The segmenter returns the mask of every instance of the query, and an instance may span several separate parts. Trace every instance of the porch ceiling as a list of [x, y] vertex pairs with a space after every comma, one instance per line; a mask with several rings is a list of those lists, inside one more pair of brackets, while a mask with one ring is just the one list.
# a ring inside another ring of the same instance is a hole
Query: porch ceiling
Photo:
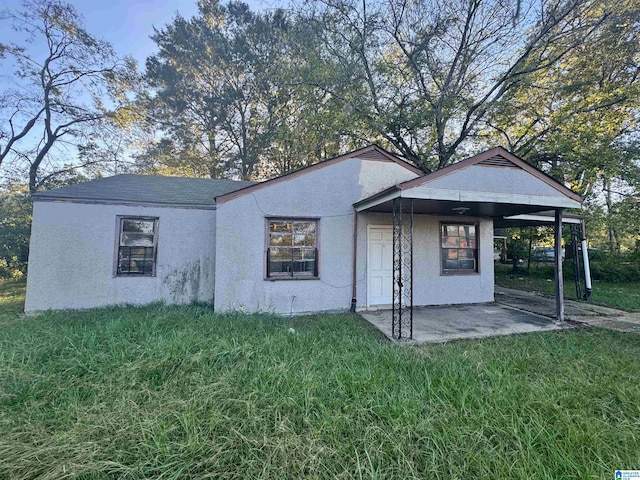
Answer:
[[[466, 216], [473, 217], [508, 217], [517, 215], [528, 214], [548, 210], [550, 206], [516, 204], [512, 204], [492, 202], [466, 202], [446, 200], [422, 199], [414, 199], [414, 214], [424, 214], [446, 216], [459, 215], [462, 219]], [[387, 213], [393, 213], [393, 198], [360, 211]], [[460, 208], [468, 209], [463, 214], [459, 214]]]

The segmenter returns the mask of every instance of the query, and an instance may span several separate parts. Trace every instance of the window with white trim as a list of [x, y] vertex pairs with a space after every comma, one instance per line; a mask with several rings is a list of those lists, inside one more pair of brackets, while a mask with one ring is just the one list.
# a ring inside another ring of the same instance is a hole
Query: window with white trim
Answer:
[[151, 276], [155, 275], [156, 266], [158, 218], [142, 217], [118, 216], [116, 271], [116, 276]]
[[478, 224], [441, 223], [441, 247], [442, 273], [446, 274], [467, 273], [471, 273], [478, 272]]
[[318, 278], [318, 252], [317, 243], [318, 221], [303, 219], [284, 219], [269, 219], [268, 223], [266, 259], [267, 277], [272, 279], [283, 278]]

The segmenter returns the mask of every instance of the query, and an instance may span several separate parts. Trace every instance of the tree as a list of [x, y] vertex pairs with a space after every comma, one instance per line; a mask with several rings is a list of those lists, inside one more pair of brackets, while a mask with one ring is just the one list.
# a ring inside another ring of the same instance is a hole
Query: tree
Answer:
[[5, 62], [13, 64], [14, 71], [10, 81], [17, 86], [6, 89], [0, 97], [0, 167], [8, 161], [28, 165], [29, 187], [31, 191], [37, 190], [43, 169], [53, 172], [60, 157], [65, 157], [69, 163], [69, 147], [81, 144], [94, 136], [102, 121], [112, 115], [119, 106], [127, 103], [126, 93], [129, 83], [135, 76], [134, 60], [118, 58], [109, 44], [92, 36], [84, 29], [81, 17], [71, 5], [58, 0], [24, 1], [22, 12], [4, 12], [0, 18], [5, 25], [10, 24], [14, 33], [12, 37], [19, 37], [20, 41], [0, 44], [0, 51], [4, 54]]
[[637, 195], [640, 145], [639, 140], [638, 107], [640, 103], [640, 26], [636, 20], [640, 15], [640, 5], [634, 1], [619, 1], [611, 4], [609, 16], [594, 35], [565, 55], [561, 62], [532, 74], [508, 92], [503, 103], [494, 110], [489, 127], [485, 132], [493, 141], [506, 142], [509, 149], [587, 197], [588, 221], [597, 230], [602, 222], [606, 223], [606, 241], [602, 243], [614, 252], [621, 247], [621, 233], [640, 228], [640, 222], [624, 215], [634, 203]]
[[201, 0], [197, 17], [186, 20], [179, 16], [153, 36], [160, 50], [147, 61], [146, 78], [152, 93], [143, 99], [148, 109], [151, 125], [162, 132], [162, 137], [138, 159], [147, 168], [164, 169], [196, 176], [258, 178], [283, 173], [319, 160], [339, 150], [340, 128], [334, 128], [341, 115], [327, 114], [339, 110], [330, 94], [320, 92], [300, 82], [295, 73], [305, 65], [304, 49], [300, 47], [300, 39], [305, 34], [283, 9], [255, 14], [243, 2], [232, 2], [221, 6], [217, 0]]
[[31, 224], [31, 202], [27, 186], [18, 184], [7, 190], [0, 190], [0, 279], [7, 278], [21, 277], [26, 272]]
[[364, 122], [371, 135], [381, 137], [404, 156], [427, 171], [441, 168], [453, 162], [464, 150], [467, 141], [477, 135], [509, 91], [532, 74], [558, 64], [567, 55], [596, 33], [607, 20], [614, 5], [598, 0], [533, 0], [513, 2], [486, 0], [456, 0], [448, 2], [429, 0], [307, 0], [298, 9], [300, 16], [316, 27], [309, 29], [320, 33], [325, 46], [324, 56], [335, 65], [334, 75], [317, 84], [343, 98]]
[[198, 16], [188, 20], [178, 15], [171, 24], [156, 32], [153, 38], [159, 46], [159, 52], [147, 60], [146, 78], [156, 95], [148, 99], [152, 120], [166, 135], [150, 152], [157, 158], [164, 158], [165, 162], [180, 169], [191, 166], [193, 173], [215, 177], [235, 174], [243, 178], [249, 178], [258, 160], [258, 155], [268, 142], [268, 137], [271, 133], [265, 126], [270, 120], [277, 91], [271, 92], [268, 79], [259, 77], [261, 72], [272, 59], [268, 47], [260, 41], [260, 27], [266, 27], [245, 3], [232, 3], [221, 7], [217, 1], [200, 1]]

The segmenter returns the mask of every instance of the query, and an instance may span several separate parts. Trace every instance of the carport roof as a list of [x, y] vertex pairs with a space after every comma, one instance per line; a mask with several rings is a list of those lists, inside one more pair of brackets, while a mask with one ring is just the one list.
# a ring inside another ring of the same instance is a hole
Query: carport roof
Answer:
[[254, 184], [254, 182], [223, 179], [211, 179], [172, 177], [149, 175], [122, 174], [35, 193], [32, 196], [35, 201], [67, 201], [85, 203], [123, 203], [179, 206], [197, 208], [212, 208], [216, 205], [215, 197], [227, 193], [241, 189]]
[[357, 211], [391, 212], [393, 208], [393, 200], [397, 198], [414, 199], [414, 213], [423, 214], [454, 215], [464, 213], [470, 216], [503, 217], [533, 213], [556, 208], [580, 208], [582, 197], [543, 172], [528, 164], [503, 148], [497, 147], [432, 173], [396, 185], [353, 204]]
[[[555, 216], [555, 212], [552, 210], [528, 214], [524, 214], [501, 218], [495, 219], [494, 222], [494, 228], [524, 227], [531, 226], [536, 226], [553, 225]], [[580, 224], [584, 220], [584, 216], [572, 213], [564, 212], [562, 219], [562, 224]]]

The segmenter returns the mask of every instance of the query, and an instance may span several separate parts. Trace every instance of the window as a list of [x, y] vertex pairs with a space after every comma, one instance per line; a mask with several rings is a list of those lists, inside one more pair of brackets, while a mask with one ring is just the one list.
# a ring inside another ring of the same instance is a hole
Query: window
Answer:
[[313, 278], [318, 277], [317, 220], [269, 219], [268, 224], [267, 269], [267, 278]]
[[155, 275], [155, 266], [157, 243], [157, 233], [158, 219], [145, 217], [118, 217], [116, 272], [116, 276], [151, 276]]
[[478, 245], [477, 240], [478, 226], [475, 224], [441, 224], [441, 248], [442, 272], [446, 274], [467, 273], [478, 272]]

